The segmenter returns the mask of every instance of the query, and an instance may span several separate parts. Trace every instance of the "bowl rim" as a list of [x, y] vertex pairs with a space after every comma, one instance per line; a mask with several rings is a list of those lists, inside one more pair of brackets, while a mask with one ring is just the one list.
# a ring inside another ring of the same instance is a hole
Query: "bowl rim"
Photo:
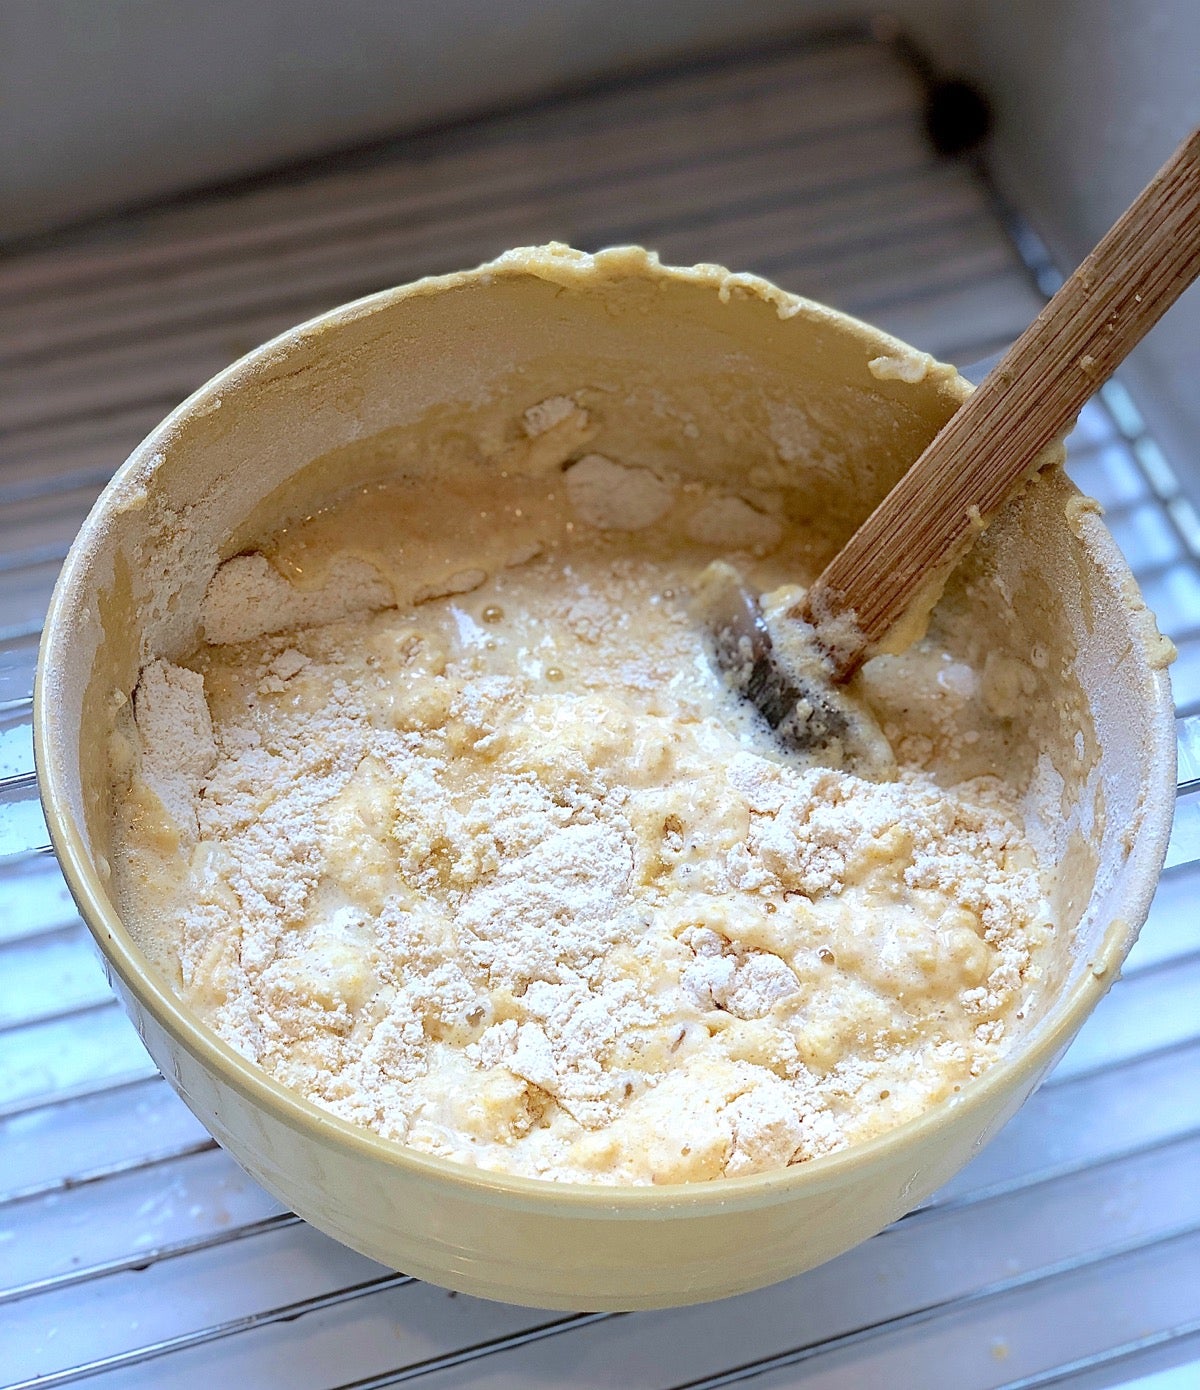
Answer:
[[[917, 354], [918, 350], [872, 325], [753, 276], [706, 264], [689, 267], [663, 266], [655, 253], [624, 246], [588, 255], [555, 244], [516, 249], [471, 270], [424, 278], [353, 300], [287, 329], [223, 369], [187, 397], [135, 448], [101, 493], [71, 546], [52, 593], [39, 647], [33, 702], [34, 757], [40, 798], [55, 855], [82, 917], [106, 961], [141, 1010], [223, 1085], [304, 1138], [337, 1142], [360, 1157], [428, 1179], [483, 1200], [613, 1219], [737, 1209], [788, 1199], [800, 1188], [814, 1193], [836, 1188], [860, 1169], [923, 1150], [924, 1141], [954, 1116], [993, 1109], [999, 1092], [1023, 1098], [1075, 1034], [1115, 978], [1149, 910], [1166, 851], [1175, 804], [1176, 748], [1174, 708], [1167, 671], [1150, 659], [1150, 633], [1129, 614], [1131, 642], [1149, 677], [1142, 822], [1122, 868], [1122, 891], [1091, 962], [1015, 1049], [963, 1084], [960, 1092], [875, 1137], [779, 1170], [695, 1182], [645, 1185], [569, 1182], [517, 1175], [428, 1154], [336, 1116], [245, 1058], [192, 1014], [142, 953], [112, 904], [73, 812], [72, 780], [78, 780], [58, 747], [54, 671], [102, 541], [108, 512], [133, 480], [145, 480], [185, 419], [213, 408], [224, 391], [251, 385], [317, 337], [410, 298], [521, 275], [585, 283], [593, 266], [716, 288], [722, 299], [739, 290], [771, 304], [782, 319], [800, 315], [829, 324], [881, 352]], [[1113, 587], [1138, 593], [1131, 572], [1109, 531], [1097, 521], [1080, 538], [1091, 561]], [[952, 367], [946, 380], [965, 397], [971, 387]]]

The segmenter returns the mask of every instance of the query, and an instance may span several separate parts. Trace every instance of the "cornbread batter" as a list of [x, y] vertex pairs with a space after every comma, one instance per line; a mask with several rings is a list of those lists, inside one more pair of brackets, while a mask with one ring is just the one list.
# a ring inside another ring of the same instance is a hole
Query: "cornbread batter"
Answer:
[[185, 1000], [235, 1049], [332, 1112], [420, 1150], [488, 1168], [561, 1180], [614, 1183], [684, 1182], [774, 1170], [872, 1137], [948, 1096], [1005, 1050], [1037, 981], [1050, 918], [1012, 790], [990, 773], [981, 733], [1014, 717], [995, 696], [1002, 683], [927, 646], [868, 665], [854, 696], [873, 711], [897, 758], [895, 778], [875, 781], [790, 760], [724, 683], [689, 595], [709, 562], [727, 557], [777, 604], [811, 567], [804, 528], [748, 499], [586, 452], [587, 414], [563, 396], [530, 407], [511, 464], [425, 486], [397, 479], [359, 490], [224, 564], [210, 584], [203, 614], [207, 642], [183, 665], [157, 661], [143, 669], [130, 718], [114, 741], [119, 897], [142, 942]]

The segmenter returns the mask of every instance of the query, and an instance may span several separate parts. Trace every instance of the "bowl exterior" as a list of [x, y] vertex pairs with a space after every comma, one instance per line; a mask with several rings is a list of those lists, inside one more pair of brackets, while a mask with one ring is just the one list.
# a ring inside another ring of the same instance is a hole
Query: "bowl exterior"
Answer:
[[[322, 317], [250, 355], [187, 401], [131, 459], [84, 526], [55, 589], [43, 641], [35, 700], [35, 752], [46, 820], [70, 889], [105, 958], [111, 980], [160, 1070], [219, 1142], [269, 1191], [317, 1227], [389, 1267], [479, 1296], [557, 1309], [622, 1310], [700, 1302], [760, 1287], [829, 1260], [911, 1210], [956, 1172], [1017, 1109], [1069, 1042], [1117, 973], [1145, 917], [1165, 849], [1173, 802], [1174, 742], [1169, 684], [1153, 658], [1152, 628], [1130, 616], [1125, 644], [1137, 669], [1130, 717], [1138, 723], [1138, 758], [1118, 771], [1139, 811], [1141, 827], [1107, 881], [1095, 946], [1030, 1039], [949, 1103], [867, 1144], [777, 1173], [697, 1185], [634, 1189], [571, 1186], [507, 1178], [424, 1157], [330, 1116], [247, 1063], [188, 1014], [136, 946], [109, 899], [105, 866], [92, 829], [106, 763], [97, 700], [129, 674], [97, 673], [108, 633], [138, 628], [140, 616], [114, 561], [114, 527], [137, 527], [157, 471], [184, 429], [232, 417], [242, 379], [266, 368], [290, 388], [294, 355], [315, 361], [344, 328], [360, 334], [355, 362], [381, 352], [367, 330], [404, 310], [407, 300], [533, 276], [587, 279], [593, 258], [570, 259], [558, 248], [509, 256], [474, 273], [386, 293]], [[756, 301], [774, 333], [812, 331], [865, 361], [874, 353], [921, 355], [852, 320], [712, 266], [676, 272], [621, 252], [619, 276], [660, 289], [664, 280], [705, 296], [706, 316], [743, 294]], [[1136, 608], [1136, 589], [1098, 521], [1087, 517], [1099, 573], [1112, 571]], [[958, 378], [941, 367], [946, 392], [936, 410], [951, 412]], [[91, 616], [104, 589], [103, 622]]]
[[117, 991], [156, 1064], [205, 1127], [259, 1184], [316, 1228], [389, 1268], [479, 1297], [551, 1309], [578, 1311], [627, 1311], [698, 1303], [746, 1292], [801, 1273], [852, 1248], [919, 1204], [963, 1166], [1023, 1103], [1041, 1075], [1030, 1075], [1016, 1088], [997, 1089], [985, 1105], [950, 1110], [916, 1143], [891, 1154], [867, 1157], [825, 1181], [743, 1195], [731, 1193], [725, 1203], [660, 1202], [650, 1211], [625, 1205], [607, 1189], [581, 1205], [534, 1201], [480, 1184], [445, 1184], [378, 1155], [347, 1146], [337, 1126], [275, 1114], [192, 1051], [143, 1008], [137, 996], [118, 979]]

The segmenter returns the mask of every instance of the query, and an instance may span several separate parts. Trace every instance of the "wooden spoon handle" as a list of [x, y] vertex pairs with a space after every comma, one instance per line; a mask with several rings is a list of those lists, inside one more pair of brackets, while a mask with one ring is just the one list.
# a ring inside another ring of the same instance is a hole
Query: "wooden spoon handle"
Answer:
[[1041, 450], [1067, 428], [1082, 406], [1200, 272], [1200, 132], [1188, 138], [1082, 264], [813, 584], [797, 612], [827, 640], [837, 679], [846, 680], [901, 618], [922, 589], [956, 564], [982, 526], [1023, 486]]

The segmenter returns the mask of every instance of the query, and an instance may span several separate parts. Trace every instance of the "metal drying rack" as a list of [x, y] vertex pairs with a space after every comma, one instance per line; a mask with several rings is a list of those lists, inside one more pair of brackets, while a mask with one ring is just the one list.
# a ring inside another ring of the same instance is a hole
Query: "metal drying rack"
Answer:
[[[1002, 349], [1036, 313], [1058, 273], [1020, 213], [1002, 207], [981, 166], [936, 158], [922, 133], [920, 80], [896, 48], [857, 29], [724, 56], [539, 102], [116, 217], [25, 244], [0, 261], [0, 1260], [0, 1380], [5, 1386], [192, 1387], [215, 1385], [363, 1390], [417, 1380], [427, 1387], [813, 1387], [1137, 1387], [1175, 1390], [1200, 1384], [1200, 734], [1182, 725], [1180, 815], [1160, 893], [1126, 970], [1051, 1077], [988, 1149], [923, 1208], [848, 1255], [780, 1286], [703, 1308], [631, 1315], [556, 1315], [459, 1297], [373, 1265], [300, 1222], [240, 1173], [159, 1077], [110, 992], [48, 848], [32, 770], [30, 696], [38, 633], [56, 571], [93, 498], [134, 443], [182, 397], [231, 359], [294, 321], [379, 287], [486, 259], [508, 246], [557, 238], [587, 248], [636, 239], [676, 262], [723, 260], [875, 321], [943, 358], [969, 364]], [[1070, 444], [1070, 472], [1101, 502], [1162, 626], [1180, 648], [1174, 677], [1181, 714], [1200, 712], [1200, 520], [1125, 389], [1113, 383], [1084, 412]]]

